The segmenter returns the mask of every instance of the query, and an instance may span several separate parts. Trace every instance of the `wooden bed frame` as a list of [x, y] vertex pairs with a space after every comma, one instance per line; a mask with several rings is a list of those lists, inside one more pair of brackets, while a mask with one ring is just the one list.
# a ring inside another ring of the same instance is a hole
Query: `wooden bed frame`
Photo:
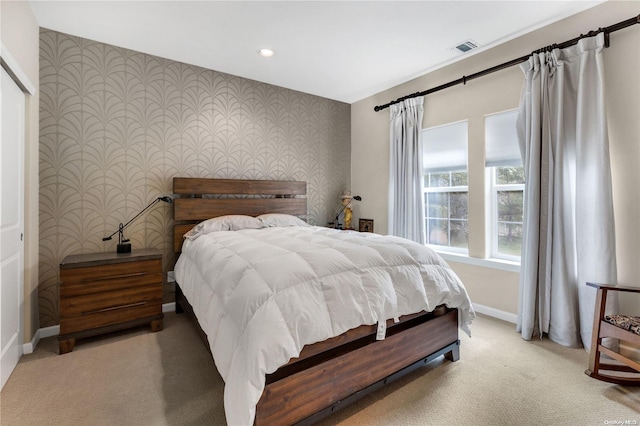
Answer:
[[[256, 409], [255, 425], [312, 424], [345, 406], [443, 355], [450, 361], [459, 360], [458, 315], [457, 310], [441, 306], [432, 312], [423, 312], [401, 317], [399, 323], [388, 320], [385, 340], [376, 340], [377, 326], [364, 325], [328, 340], [304, 347], [299, 358], [295, 358], [272, 374], [267, 375], [265, 389]], [[306, 182], [185, 178], [174, 178], [174, 194], [178, 196], [174, 201], [174, 249], [176, 256], [180, 253], [184, 235], [195, 223], [209, 218], [230, 214], [243, 214], [255, 216], [265, 213], [285, 213], [295, 215], [306, 215], [306, 198], [295, 198], [306, 194]], [[176, 282], [176, 313], [184, 312], [194, 319], [201, 337], [209, 350], [206, 335], [199, 326], [189, 303]], [[208, 194], [219, 198], [206, 198]]]

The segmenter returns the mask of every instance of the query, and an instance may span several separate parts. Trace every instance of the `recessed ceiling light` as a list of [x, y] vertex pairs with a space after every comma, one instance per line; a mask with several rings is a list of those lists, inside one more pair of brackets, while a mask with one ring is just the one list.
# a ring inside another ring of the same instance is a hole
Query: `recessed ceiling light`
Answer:
[[263, 56], [264, 57], [270, 57], [274, 55], [274, 51], [270, 49], [268, 49], [264, 48], [266, 49], [261, 49], [258, 51], [259, 55]]

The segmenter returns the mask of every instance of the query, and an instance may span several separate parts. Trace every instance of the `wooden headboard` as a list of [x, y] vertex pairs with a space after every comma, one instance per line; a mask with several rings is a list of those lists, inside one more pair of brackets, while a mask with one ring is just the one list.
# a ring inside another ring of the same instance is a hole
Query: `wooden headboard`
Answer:
[[307, 214], [307, 199], [294, 197], [306, 195], [306, 182], [290, 181], [256, 180], [195, 178], [187, 178], [175, 177], [173, 181], [174, 207], [174, 252], [180, 253], [183, 241], [183, 235], [197, 223], [210, 218], [233, 214], [241, 214], [255, 216], [266, 213], [284, 213], [298, 216]]

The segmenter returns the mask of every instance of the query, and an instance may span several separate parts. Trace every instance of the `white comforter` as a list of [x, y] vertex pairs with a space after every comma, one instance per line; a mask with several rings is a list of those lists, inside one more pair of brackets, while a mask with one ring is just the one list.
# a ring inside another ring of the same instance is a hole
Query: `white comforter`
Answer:
[[202, 328], [207, 333], [215, 363], [225, 382], [224, 404], [229, 425], [252, 425], [256, 406], [265, 386], [265, 375], [273, 372], [299, 354], [304, 345], [324, 340], [363, 324], [370, 324], [423, 310], [430, 311], [440, 304], [459, 308], [459, 326], [466, 332], [475, 315], [465, 289], [457, 276], [439, 256], [427, 247], [402, 238], [366, 233], [344, 232], [322, 227], [286, 227], [214, 232], [185, 243], [175, 267], [176, 280], [191, 303]]

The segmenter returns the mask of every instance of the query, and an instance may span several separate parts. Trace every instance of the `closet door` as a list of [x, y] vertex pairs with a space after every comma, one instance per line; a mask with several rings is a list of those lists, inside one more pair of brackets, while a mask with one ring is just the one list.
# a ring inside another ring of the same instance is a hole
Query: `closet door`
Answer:
[[24, 171], [25, 121], [25, 95], [3, 68], [2, 70], [0, 90], [1, 94], [0, 187], [1, 192], [0, 199], [0, 341], [1, 345], [0, 376], [0, 389], [4, 386], [22, 354], [23, 337], [24, 281], [23, 267], [24, 261]]

